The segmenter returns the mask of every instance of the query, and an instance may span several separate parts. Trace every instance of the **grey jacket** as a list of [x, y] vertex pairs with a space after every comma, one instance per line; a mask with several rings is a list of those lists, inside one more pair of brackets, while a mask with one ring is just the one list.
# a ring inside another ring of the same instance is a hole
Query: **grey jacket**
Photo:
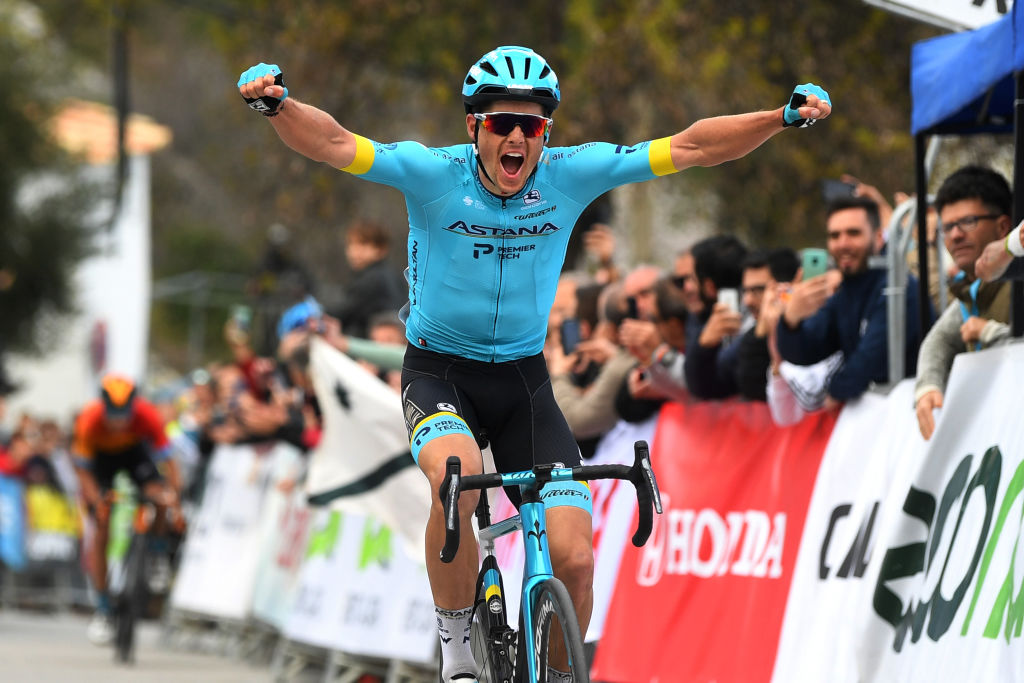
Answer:
[[[919, 351], [915, 389], [915, 404], [924, 394], [935, 390], [944, 393], [954, 359], [957, 354], [974, 350], [973, 345], [970, 349], [962, 340], [960, 329], [964, 321], [960, 300], [956, 299], [947, 308], [925, 337]], [[982, 331], [980, 341], [982, 348], [988, 348], [1006, 340], [1010, 335], [1010, 327], [1005, 323], [993, 318], [1006, 318], [1008, 311], [1001, 310], [1006, 306], [1007, 284], [989, 285], [998, 290], [989, 299], [990, 305], [986, 306], [979, 312], [981, 317], [989, 319]]]

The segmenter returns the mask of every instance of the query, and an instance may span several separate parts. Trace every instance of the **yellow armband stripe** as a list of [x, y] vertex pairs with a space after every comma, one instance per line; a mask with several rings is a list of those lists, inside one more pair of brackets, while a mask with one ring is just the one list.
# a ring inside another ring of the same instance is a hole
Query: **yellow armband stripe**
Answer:
[[666, 175], [677, 172], [671, 158], [670, 139], [668, 136], [651, 142], [649, 146], [649, 161], [652, 172], [658, 176]]
[[357, 134], [353, 134], [356, 142], [356, 153], [352, 162], [347, 166], [339, 170], [358, 175], [364, 174], [370, 170], [374, 160], [375, 152], [372, 141]]

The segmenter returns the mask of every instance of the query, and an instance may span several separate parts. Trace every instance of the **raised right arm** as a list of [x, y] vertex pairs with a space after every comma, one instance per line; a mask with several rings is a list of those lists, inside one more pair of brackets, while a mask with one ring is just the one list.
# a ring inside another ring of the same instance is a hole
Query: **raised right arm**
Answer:
[[329, 114], [313, 106], [289, 98], [283, 102], [278, 115], [269, 120], [279, 136], [290, 148], [316, 161], [325, 162], [338, 169], [344, 169], [352, 163], [356, 155], [356, 136], [342, 126]]
[[240, 76], [238, 84], [239, 91], [251, 108], [267, 116], [278, 135], [290, 148], [316, 161], [324, 162], [340, 169], [346, 168], [356, 159], [357, 143], [356, 136], [344, 128], [329, 114], [313, 106], [299, 102], [288, 96], [281, 71], [276, 65], [262, 63], [247, 70]]

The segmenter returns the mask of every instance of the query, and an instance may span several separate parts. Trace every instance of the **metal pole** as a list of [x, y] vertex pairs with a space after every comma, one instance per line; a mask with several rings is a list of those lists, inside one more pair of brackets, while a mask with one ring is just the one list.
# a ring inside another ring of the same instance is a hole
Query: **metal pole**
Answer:
[[929, 299], [928, 285], [929, 284], [927, 230], [928, 189], [927, 184], [926, 161], [925, 134], [919, 132], [915, 137], [915, 178], [917, 205], [917, 244], [919, 267], [919, 304], [918, 309], [920, 334], [919, 339], [923, 339], [930, 326], [929, 306], [926, 304]]
[[128, 174], [126, 142], [126, 133], [129, 110], [128, 46], [127, 27], [128, 23], [127, 10], [123, 3], [116, 1], [113, 5], [112, 38], [113, 84], [114, 88], [113, 96], [117, 119], [117, 159], [114, 210], [113, 218], [108, 226], [108, 231], [119, 215], [123, 201], [123, 193]]
[[[1024, 220], [1024, 189], [1020, 188], [1024, 180], [1024, 71], [1015, 72], [1014, 133], [1015, 148], [1013, 178], [1013, 220], [1015, 225]], [[1012, 335], [1020, 338], [1024, 332], [1024, 281], [1014, 280], [1011, 286], [1011, 305]]]

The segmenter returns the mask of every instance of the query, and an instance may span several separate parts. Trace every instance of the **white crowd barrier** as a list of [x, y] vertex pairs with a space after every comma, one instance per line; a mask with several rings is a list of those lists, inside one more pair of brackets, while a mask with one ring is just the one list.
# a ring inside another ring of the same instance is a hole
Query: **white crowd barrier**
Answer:
[[735, 403], [666, 406], [659, 419], [652, 454], [666, 509], [647, 548], [625, 548], [595, 663], [595, 679], [620, 681], [668, 680], [738, 682], [826, 681], [873, 683], [924, 681], [1023, 681], [1024, 578], [1019, 557], [1024, 505], [1024, 428], [1020, 389], [1024, 376], [1024, 345], [957, 356], [934, 437], [924, 442], [913, 410], [913, 381], [903, 382], [886, 396], [869, 394], [843, 408], [833, 430], [830, 417], [817, 415], [783, 431], [771, 425], [763, 406]]
[[[601, 680], [834, 681], [1023, 681], [1021, 632], [1024, 586], [1018, 558], [1024, 506], [1024, 434], [1019, 387], [1024, 379], [1024, 347], [1014, 346], [958, 357], [933, 439], [926, 443], [918, 432], [909, 380], [885, 396], [870, 394], [844, 408], [839, 417], [819, 414], [789, 428], [774, 427], [763, 403], [671, 404], [647, 424], [618, 426], [604, 438], [594, 460], [629, 462], [635, 439], [649, 440], [666, 508], [647, 547], [635, 550], [627, 541], [635, 523], [635, 497], [628, 483], [595, 482], [595, 603], [587, 640], [598, 641], [594, 677]], [[435, 658], [436, 638], [431, 599], [421, 555], [409, 552], [409, 538], [370, 512], [392, 504], [410, 516], [416, 504], [390, 500], [389, 486], [370, 487], [347, 500], [345, 508], [307, 506], [305, 495], [348, 485], [345, 465], [330, 465], [330, 482], [314, 477], [301, 492], [282, 485], [299, 457], [286, 446], [262, 452], [252, 447], [219, 448], [210, 469], [210, 491], [190, 532], [171, 607], [228, 619], [259, 619], [292, 641], [352, 654], [429, 664]], [[501, 538], [498, 549], [513, 614], [522, 559], [518, 537]], [[362, 398], [343, 370], [319, 382], [334, 392], [340, 380], [352, 407]], [[501, 496], [492, 510], [495, 519], [512, 510]], [[426, 514], [422, 510], [415, 527], [421, 535]], [[320, 449], [313, 458], [331, 458], [330, 450]]]

